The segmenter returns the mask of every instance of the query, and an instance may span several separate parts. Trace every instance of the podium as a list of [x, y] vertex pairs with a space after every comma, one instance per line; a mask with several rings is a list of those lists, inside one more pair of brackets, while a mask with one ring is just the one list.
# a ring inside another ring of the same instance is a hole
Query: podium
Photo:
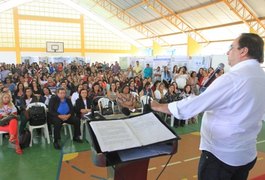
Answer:
[[[97, 166], [102, 167], [108, 167], [108, 178], [116, 180], [147, 180], [148, 167], [150, 158], [153, 158], [166, 155], [172, 155], [177, 152], [178, 144], [178, 140], [180, 139], [176, 133], [163, 121], [162, 121], [158, 115], [156, 115], [160, 122], [170, 131], [175, 135], [175, 138], [161, 142], [155, 143], [148, 145], [127, 149], [120, 150], [109, 152], [102, 152], [99, 143], [95, 134], [90, 124], [93, 120], [89, 121], [89, 134], [89, 140], [91, 147], [93, 163]], [[110, 121], [108, 120], [101, 120], [104, 121]]]

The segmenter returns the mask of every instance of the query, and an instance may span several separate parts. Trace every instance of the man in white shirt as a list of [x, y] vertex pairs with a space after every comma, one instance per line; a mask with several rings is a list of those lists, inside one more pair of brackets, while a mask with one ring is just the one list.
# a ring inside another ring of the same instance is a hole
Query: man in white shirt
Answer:
[[265, 112], [265, 74], [260, 65], [264, 60], [264, 42], [258, 35], [250, 33], [244, 33], [236, 39], [235, 39], [227, 53], [228, 57], [228, 61], [231, 68], [229, 72], [217, 78], [203, 93], [198, 96], [175, 102], [168, 104], [160, 104], [153, 101], [151, 105], [153, 110], [159, 111], [174, 115], [177, 119], [188, 119], [204, 111], [202, 120], [200, 150], [202, 150], [198, 171], [198, 180], [246, 180], [249, 172], [255, 164], [257, 155], [256, 144], [257, 136], [261, 129], [262, 125], [262, 117]]

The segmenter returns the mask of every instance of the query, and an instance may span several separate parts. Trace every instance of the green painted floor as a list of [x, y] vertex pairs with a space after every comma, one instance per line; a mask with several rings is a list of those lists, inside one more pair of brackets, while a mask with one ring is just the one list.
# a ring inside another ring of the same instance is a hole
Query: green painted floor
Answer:
[[[60, 160], [63, 153], [67, 153], [80, 151], [87, 150], [90, 148], [88, 143], [78, 144], [67, 139], [70, 137], [62, 135], [62, 142], [64, 146], [62, 151], [55, 150], [53, 147], [53, 144], [48, 145], [48, 144], [44, 142], [44, 138], [40, 137], [34, 138], [35, 142], [31, 148], [27, 148], [24, 150], [24, 154], [20, 156], [15, 153], [13, 149], [8, 148], [8, 139], [4, 139], [4, 144], [0, 148], [0, 180], [50, 180], [57, 179], [58, 169], [60, 166]], [[196, 124], [185, 125], [185, 127], [174, 128], [179, 135], [185, 134], [193, 132], [198, 132], [200, 127], [200, 123]], [[260, 142], [257, 146], [259, 151], [265, 152], [265, 122], [263, 122], [263, 127], [260, 134], [259, 133], [258, 142]]]

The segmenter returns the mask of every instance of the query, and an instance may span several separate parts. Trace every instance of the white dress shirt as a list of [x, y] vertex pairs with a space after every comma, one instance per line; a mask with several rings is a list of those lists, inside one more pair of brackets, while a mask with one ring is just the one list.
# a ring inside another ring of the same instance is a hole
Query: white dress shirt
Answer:
[[210, 152], [223, 162], [232, 166], [239, 166], [244, 165], [254, 160], [257, 155], [256, 144], [257, 136], [262, 126], [262, 117], [265, 112], [265, 74], [256, 60], [251, 59], [249, 60], [243, 61], [233, 66], [229, 72], [219, 77], [200, 95], [182, 100], [182, 101], [170, 103], [168, 107], [171, 113], [178, 119], [188, 119], [204, 111], [201, 128], [201, 137], [200, 150], [206, 150]]

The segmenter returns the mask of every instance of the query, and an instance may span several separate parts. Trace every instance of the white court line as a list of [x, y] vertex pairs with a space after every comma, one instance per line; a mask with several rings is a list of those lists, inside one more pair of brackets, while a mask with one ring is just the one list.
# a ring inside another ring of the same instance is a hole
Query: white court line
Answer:
[[158, 168], [155, 167], [151, 167], [153, 168], [148, 168], [148, 171], [156, 170]]
[[265, 140], [261, 141], [258, 141], [257, 144], [264, 143], [265, 141]]
[[[170, 163], [166, 166], [172, 166], [178, 164], [182, 163], [180, 162], [182, 161], [178, 161], [176, 162]], [[161, 165], [161, 167], [165, 167], [165, 165]]]
[[186, 159], [183, 161], [186, 162], [199, 159], [200, 157], [201, 156], [197, 156], [197, 157]]

